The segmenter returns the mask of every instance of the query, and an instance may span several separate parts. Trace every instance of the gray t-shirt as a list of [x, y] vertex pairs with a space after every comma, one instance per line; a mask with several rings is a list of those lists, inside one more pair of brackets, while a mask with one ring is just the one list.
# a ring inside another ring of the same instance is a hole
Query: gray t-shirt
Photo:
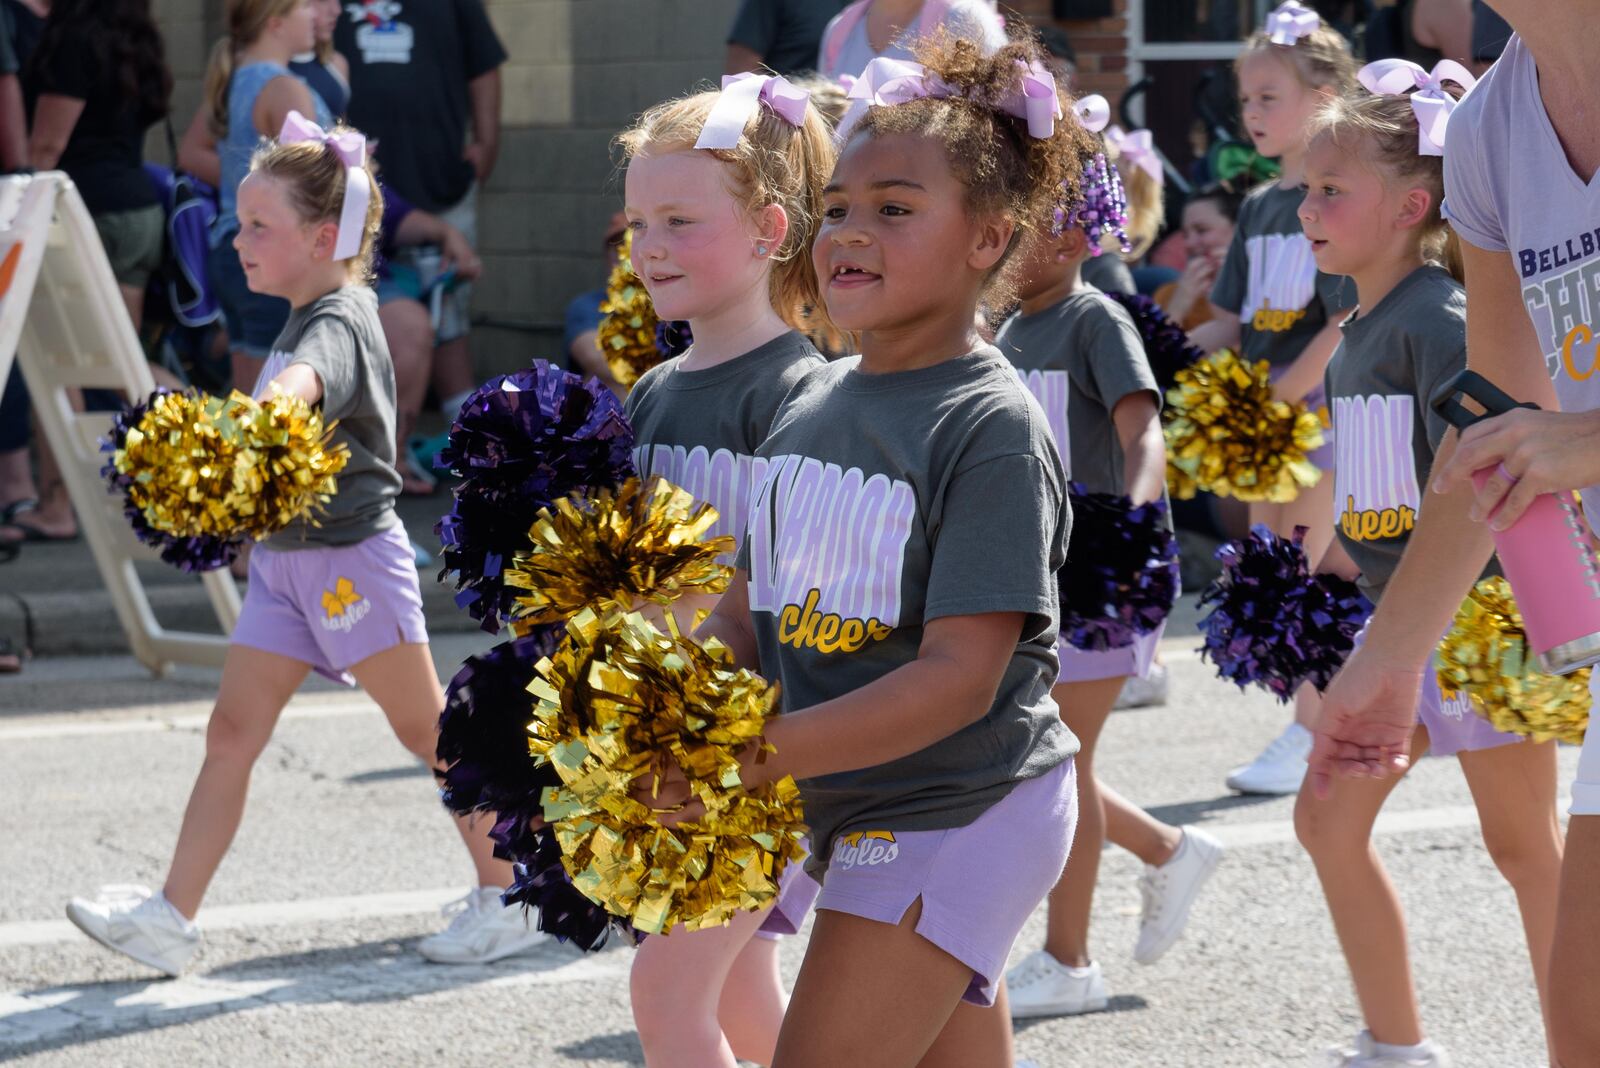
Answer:
[[752, 491], [765, 472], [766, 461], [753, 455], [766, 437], [780, 404], [797, 382], [826, 362], [805, 336], [792, 330], [745, 354], [706, 370], [684, 371], [678, 358], [658, 365], [639, 379], [624, 404], [635, 433], [634, 461], [642, 476], [658, 475], [718, 510], [719, 518], [707, 536], [744, 536]]
[[[869, 41], [865, 16], [859, 19], [844, 40], [833, 63], [828, 62], [829, 33], [842, 14], [830, 20], [824, 31], [819, 49], [817, 71], [836, 81], [840, 75], [858, 76], [874, 58], [883, 57], [904, 60], [914, 60], [912, 47], [917, 39], [915, 20], [881, 52], [874, 52]], [[994, 8], [983, 0], [954, 0], [938, 25], [953, 36], [969, 39], [982, 45], [987, 53], [994, 51], [1006, 44], [1005, 31]]]
[[1129, 266], [1117, 255], [1108, 251], [1085, 259], [1080, 269], [1083, 281], [1102, 291], [1133, 295], [1138, 291]]
[[1412, 272], [1369, 312], [1359, 310], [1341, 325], [1343, 338], [1326, 371], [1325, 388], [1334, 423], [1335, 465], [1335, 525], [1338, 537], [1361, 572], [1359, 586], [1376, 603], [1397, 566], [1425, 498], [1423, 491], [1435, 453], [1450, 425], [1432, 409], [1431, 400], [1466, 364], [1465, 331], [1466, 292], [1442, 267], [1426, 266]]
[[292, 311], [257, 380], [255, 396], [268, 396], [267, 384], [291, 364], [303, 363], [315, 371], [323, 387], [322, 412], [327, 423], [337, 422], [332, 439], [349, 447], [350, 460], [337, 477], [337, 491], [316, 518], [320, 526], [301, 519], [262, 543], [279, 551], [355, 544], [396, 524], [394, 505], [402, 480], [395, 467], [396, 386], [392, 361], [378, 317], [376, 293], [367, 285], [348, 285]]
[[813, 852], [810, 868], [821, 875], [834, 835], [852, 829], [927, 830], [967, 826], [1020, 782], [1045, 773], [1077, 750], [1077, 740], [1063, 724], [1049, 692], [1058, 675], [1056, 570], [1063, 564], [1071, 520], [1063, 474], [1041, 411], [997, 351], [990, 347], [923, 369], [875, 376], [858, 371], [859, 358], [837, 361], [806, 377], [785, 402], [760, 453], [769, 463], [755, 500], [739, 566], [748, 571], [750, 604], [763, 673], [781, 684], [784, 712], [799, 711], [859, 689], [917, 659], [925, 625], [939, 618], [997, 612], [1025, 614], [1018, 644], [989, 711], [968, 727], [900, 760], [801, 782]]
[[1344, 277], [1324, 274], [1317, 269], [1310, 242], [1305, 238], [1297, 213], [1304, 194], [1296, 189], [1283, 189], [1275, 181], [1255, 188], [1241, 204], [1233, 240], [1210, 297], [1213, 304], [1240, 317], [1241, 357], [1251, 361], [1266, 359], [1274, 369], [1292, 363], [1329, 320], [1329, 315], [1355, 305], [1354, 289]]
[[[1575, 175], [1544, 108], [1534, 60], [1519, 37], [1513, 35], [1499, 59], [1450, 116], [1443, 211], [1462, 240], [1490, 252], [1510, 252], [1523, 299], [1563, 411], [1586, 411], [1600, 407], [1600, 205], [1600, 183]], [[1600, 528], [1600, 488], [1590, 487], [1581, 492], [1590, 523]]]
[[1083, 484], [1090, 492], [1126, 494], [1123, 450], [1111, 413], [1120, 399], [1147, 390], [1159, 400], [1160, 390], [1149, 367], [1139, 332], [1127, 310], [1092, 286], [1075, 292], [1051, 307], [1032, 315], [1015, 314], [1002, 325], [994, 343], [1017, 369], [1026, 386], [1044, 410], [1053, 437], [1072, 480]]

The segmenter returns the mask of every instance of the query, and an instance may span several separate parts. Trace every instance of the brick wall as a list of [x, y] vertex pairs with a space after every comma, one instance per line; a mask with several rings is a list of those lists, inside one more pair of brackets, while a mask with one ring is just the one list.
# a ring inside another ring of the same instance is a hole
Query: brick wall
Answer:
[[1002, 0], [1001, 7], [1013, 10], [1035, 24], [1053, 22], [1068, 34], [1078, 58], [1077, 86], [1080, 92], [1102, 94], [1114, 102], [1128, 85], [1127, 32], [1126, 10], [1130, 0], [1113, 0], [1112, 16], [1093, 20], [1053, 20], [1051, 0]]

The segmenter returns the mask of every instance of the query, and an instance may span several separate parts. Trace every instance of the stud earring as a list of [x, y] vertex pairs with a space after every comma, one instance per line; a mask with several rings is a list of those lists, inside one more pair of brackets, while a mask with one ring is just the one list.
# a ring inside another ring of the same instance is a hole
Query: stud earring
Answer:
[[766, 256], [768, 252], [767, 246], [759, 243], [756, 248], [757, 255], [760, 257]]

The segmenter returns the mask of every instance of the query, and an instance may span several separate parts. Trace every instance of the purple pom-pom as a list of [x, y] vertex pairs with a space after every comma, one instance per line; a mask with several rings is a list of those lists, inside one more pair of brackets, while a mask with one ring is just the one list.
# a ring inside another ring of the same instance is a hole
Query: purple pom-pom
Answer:
[[1212, 609], [1200, 624], [1205, 638], [1201, 656], [1215, 662], [1219, 675], [1243, 688], [1254, 682], [1286, 702], [1306, 681], [1323, 690], [1351, 652], [1355, 636], [1373, 608], [1351, 582], [1332, 576], [1312, 575], [1301, 545], [1306, 528], [1297, 528], [1293, 540], [1282, 538], [1258, 523], [1246, 538], [1227, 543], [1215, 553], [1224, 566], [1221, 576], [1203, 593], [1199, 603]]
[[1069, 489], [1074, 523], [1066, 563], [1058, 573], [1061, 603], [1061, 634], [1071, 645], [1084, 650], [1099, 651], [1127, 647], [1140, 635], [1154, 631], [1167, 617], [1179, 593], [1178, 544], [1166, 521], [1167, 504], [1160, 500], [1136, 506], [1124, 495], [1091, 493], [1075, 482]]
[[510, 598], [502, 581], [502, 569], [527, 542], [527, 532], [540, 510], [571, 494], [616, 487], [634, 474], [632, 431], [615, 396], [595, 379], [585, 379], [538, 360], [530, 370], [496, 378], [478, 389], [462, 407], [437, 463], [467, 478], [455, 488], [453, 509], [434, 527], [445, 551], [442, 577], [457, 575], [458, 602], [492, 634], [502, 625]]
[[664, 360], [674, 358], [685, 352], [692, 345], [693, 337], [689, 322], [660, 320], [656, 328], [656, 348]]
[[159, 386], [145, 400], [128, 405], [114, 416], [111, 431], [100, 441], [100, 451], [109, 457], [100, 471], [111, 493], [122, 498], [124, 515], [138, 540], [158, 551], [162, 561], [189, 573], [201, 573], [227, 566], [239, 555], [243, 542], [238, 539], [224, 539], [213, 536], [178, 537], [151, 526], [140, 508], [133, 503], [129, 492], [135, 481], [133, 477], [117, 471], [112, 457], [116, 451], [124, 447], [129, 431], [138, 425], [155, 399], [172, 391]]
[[[481, 655], [466, 659], [450, 683], [440, 720], [437, 756], [445, 770], [438, 772], [443, 803], [454, 813], [493, 812], [503, 822], [542, 814], [541, 795], [544, 787], [560, 785], [553, 768], [536, 766], [529, 754], [527, 726], [533, 718], [533, 698], [525, 688], [533, 678], [536, 664], [555, 650], [565, 632], [561, 626], [545, 626], [523, 637], [504, 642]], [[508, 826], [506, 838], [512, 841], [518, 831]]]
[[1174, 385], [1177, 372], [1204, 358], [1205, 353], [1191, 343], [1187, 334], [1153, 299], [1145, 295], [1108, 292], [1107, 296], [1123, 306], [1129, 313], [1140, 332], [1147, 360], [1163, 394]]
[[609, 914], [574, 887], [562, 863], [560, 850], [551, 827], [544, 827], [523, 837], [512, 851], [514, 880], [501, 899], [506, 906], [519, 905], [539, 911], [539, 929], [590, 952], [602, 948], [613, 930], [637, 943], [644, 937], [626, 920]]

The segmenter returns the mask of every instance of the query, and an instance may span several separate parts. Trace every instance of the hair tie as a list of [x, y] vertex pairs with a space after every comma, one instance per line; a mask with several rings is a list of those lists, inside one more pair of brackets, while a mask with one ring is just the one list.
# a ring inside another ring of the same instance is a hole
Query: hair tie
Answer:
[[1444, 81], [1455, 81], [1465, 90], [1471, 90], [1477, 84], [1474, 76], [1457, 61], [1442, 58], [1430, 72], [1410, 61], [1401, 59], [1387, 59], [1368, 63], [1356, 75], [1361, 85], [1376, 95], [1408, 95], [1418, 124], [1418, 155], [1443, 156], [1448, 119], [1459, 101], [1444, 88]]
[[280, 144], [315, 142], [332, 151], [346, 167], [346, 185], [339, 219], [333, 258], [336, 262], [352, 258], [360, 254], [366, 227], [366, 220], [372, 192], [369, 176], [365, 169], [366, 139], [360, 131], [349, 129], [336, 133], [327, 132], [295, 110], [291, 110], [286, 117], [278, 139]]
[[796, 86], [781, 76], [746, 72], [723, 77], [718, 97], [694, 146], [698, 149], [731, 149], [737, 146], [749, 121], [763, 103], [792, 126], [799, 127], [803, 124], [810, 93]]
[[1165, 170], [1161, 159], [1155, 148], [1151, 131], [1147, 129], [1138, 129], [1124, 132], [1119, 126], [1111, 125], [1104, 134], [1106, 142], [1117, 152], [1119, 157], [1145, 173], [1159, 186], [1164, 186]]
[[1078, 99], [1073, 105], [1074, 112], [1085, 129], [1093, 133], [1098, 133], [1106, 129], [1110, 119], [1110, 107], [1105, 97], [1098, 94], [1089, 94]]
[[1321, 24], [1320, 16], [1313, 10], [1295, 0], [1287, 0], [1267, 15], [1264, 28], [1270, 42], [1276, 45], [1293, 46], [1301, 39], [1314, 33]]
[[[949, 99], [961, 96], [960, 92], [918, 63], [878, 56], [870, 62], [848, 91], [849, 108], [839, 124], [836, 137], [842, 143], [870, 107], [894, 106], [920, 99]], [[995, 109], [1026, 122], [1029, 135], [1036, 139], [1047, 139], [1053, 135], [1055, 122], [1063, 116], [1054, 76], [1038, 62], [1023, 63], [1019, 59], [1017, 66], [1021, 73], [1017, 85], [994, 105]]]

